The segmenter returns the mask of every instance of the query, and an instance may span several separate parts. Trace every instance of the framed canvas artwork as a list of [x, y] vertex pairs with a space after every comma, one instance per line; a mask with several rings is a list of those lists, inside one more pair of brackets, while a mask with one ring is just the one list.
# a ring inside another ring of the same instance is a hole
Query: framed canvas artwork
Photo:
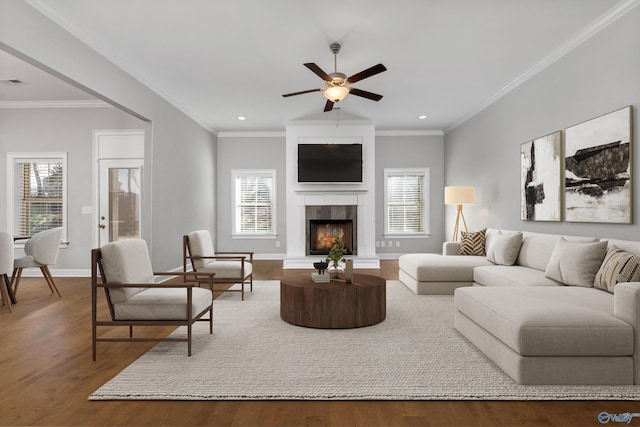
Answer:
[[561, 177], [562, 154], [561, 150], [562, 144], [562, 132], [558, 131], [553, 133], [522, 144], [520, 148], [521, 170], [521, 220], [530, 221], [561, 221], [562, 182]]
[[565, 221], [574, 222], [631, 223], [632, 219], [631, 204], [631, 175], [632, 107], [629, 106], [565, 129]]

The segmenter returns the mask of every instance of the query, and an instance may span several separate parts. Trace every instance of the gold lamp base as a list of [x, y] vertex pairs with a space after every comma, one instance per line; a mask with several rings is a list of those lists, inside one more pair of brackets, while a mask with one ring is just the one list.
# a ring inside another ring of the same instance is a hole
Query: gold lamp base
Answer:
[[458, 204], [457, 207], [457, 215], [455, 223], [455, 226], [453, 234], [452, 241], [457, 241], [458, 232], [460, 223], [460, 219], [462, 218], [462, 222], [464, 226], [464, 232], [468, 232], [466, 221], [462, 210], [462, 204]]

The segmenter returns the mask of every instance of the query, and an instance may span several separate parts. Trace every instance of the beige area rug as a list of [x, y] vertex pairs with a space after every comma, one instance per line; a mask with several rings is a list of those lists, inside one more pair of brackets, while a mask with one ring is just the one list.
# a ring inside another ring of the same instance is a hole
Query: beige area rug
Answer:
[[[417, 296], [398, 281], [387, 282], [387, 319], [380, 324], [364, 328], [345, 330], [321, 330], [293, 326], [280, 319], [279, 281], [254, 282], [254, 292], [246, 295], [244, 303], [237, 294], [228, 293], [214, 302], [214, 335], [208, 335], [208, 325], [200, 324], [194, 329], [193, 356], [187, 357], [184, 343], [159, 343], [88, 398], [92, 400], [253, 400], [261, 399], [384, 400], [636, 400], [640, 399], [640, 386], [520, 386], [513, 381], [455, 330], [453, 323], [453, 296]], [[173, 333], [185, 335], [185, 329]]]

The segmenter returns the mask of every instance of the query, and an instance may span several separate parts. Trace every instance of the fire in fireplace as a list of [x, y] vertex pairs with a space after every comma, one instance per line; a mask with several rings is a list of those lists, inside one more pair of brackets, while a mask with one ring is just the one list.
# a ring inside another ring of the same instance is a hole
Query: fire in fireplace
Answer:
[[340, 236], [345, 246], [347, 255], [353, 255], [353, 220], [349, 219], [340, 220], [330, 219], [319, 219], [315, 220], [310, 220], [310, 237], [309, 241], [310, 245], [310, 255], [327, 255], [333, 243], [333, 238], [336, 234]]

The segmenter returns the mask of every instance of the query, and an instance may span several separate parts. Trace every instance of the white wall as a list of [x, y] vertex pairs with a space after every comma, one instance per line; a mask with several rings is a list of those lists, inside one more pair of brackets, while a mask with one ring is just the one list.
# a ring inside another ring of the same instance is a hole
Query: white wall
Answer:
[[[96, 96], [149, 121], [151, 125], [146, 133], [144, 191], [147, 197], [143, 205], [144, 212], [151, 215], [147, 223], [149, 227], [143, 235], [149, 244], [155, 270], [175, 268], [181, 265], [182, 250], [181, 246], [182, 234], [192, 229], [201, 228], [215, 229], [215, 152], [216, 136], [162, 98], [21, 0], [3, 0], [0, 16], [0, 48], [71, 82]], [[87, 266], [90, 258], [87, 253]]]
[[[371, 260], [372, 265], [378, 266], [379, 262], [375, 249], [375, 185], [375, 129], [373, 124], [361, 121], [341, 122], [338, 128], [333, 121], [301, 121], [288, 124], [286, 131], [286, 204], [287, 226], [287, 258], [285, 258], [285, 266], [295, 264], [297, 258], [304, 258], [306, 253], [305, 238], [305, 205], [357, 205], [357, 255], [353, 265], [358, 267], [360, 260]], [[363, 183], [343, 184], [315, 184], [297, 183], [297, 148], [299, 143], [360, 143], [363, 147]]]
[[94, 229], [97, 225], [93, 221], [93, 215], [80, 213], [83, 206], [93, 206], [93, 184], [92, 180], [93, 168], [93, 130], [134, 129], [144, 129], [143, 122], [113, 107], [106, 108], [16, 109], [0, 109], [0, 188], [0, 229], [4, 229], [7, 221], [6, 201], [7, 197], [7, 187], [5, 170], [7, 152], [67, 152], [67, 177], [68, 183], [67, 196], [68, 232], [69, 246], [61, 250], [55, 268], [57, 272], [64, 270], [73, 276], [73, 270], [80, 270], [86, 274]]
[[[640, 240], [639, 207], [640, 172], [638, 142], [635, 137], [632, 164], [632, 209], [634, 221], [633, 225], [555, 222], [532, 222], [520, 221], [520, 144], [629, 105], [634, 106], [633, 120], [636, 130], [640, 119], [640, 6], [626, 15], [463, 124], [445, 135], [446, 185], [476, 185], [477, 204], [463, 208], [470, 229], [489, 227], [556, 233]], [[446, 230], [452, 230], [456, 207], [448, 207], [446, 213]]]

